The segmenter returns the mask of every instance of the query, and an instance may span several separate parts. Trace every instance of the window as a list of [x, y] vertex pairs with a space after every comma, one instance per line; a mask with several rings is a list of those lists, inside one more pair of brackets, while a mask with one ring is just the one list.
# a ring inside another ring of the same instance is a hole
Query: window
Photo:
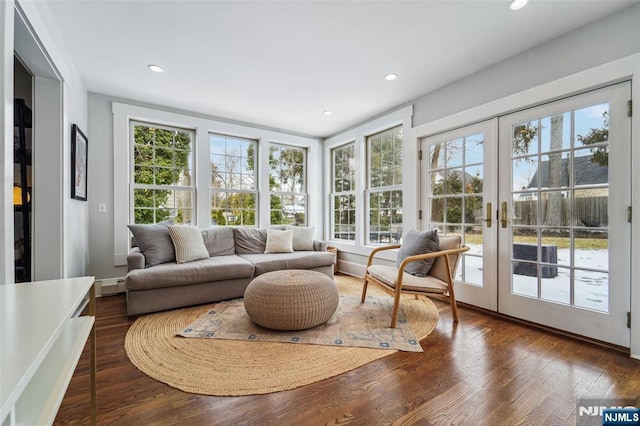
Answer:
[[332, 239], [339, 240], [355, 240], [355, 223], [356, 213], [355, 190], [355, 143], [353, 142], [331, 150], [332, 168], [332, 191], [331, 195], [332, 205]]
[[131, 133], [133, 141], [133, 182], [131, 187], [133, 202], [133, 223], [155, 223], [172, 218], [176, 223], [193, 224], [193, 198], [194, 193], [193, 178], [193, 148], [194, 132], [187, 130], [156, 125], [147, 123], [131, 122]]
[[369, 172], [368, 187], [369, 227], [366, 244], [398, 243], [402, 235], [402, 148], [403, 134], [402, 125], [367, 137], [368, 167]]
[[210, 134], [210, 175], [211, 225], [232, 226], [256, 226], [257, 192], [256, 165], [256, 153], [257, 141], [215, 134]]
[[270, 224], [306, 225], [307, 209], [306, 176], [306, 149], [276, 144], [270, 144], [269, 167], [270, 211]]

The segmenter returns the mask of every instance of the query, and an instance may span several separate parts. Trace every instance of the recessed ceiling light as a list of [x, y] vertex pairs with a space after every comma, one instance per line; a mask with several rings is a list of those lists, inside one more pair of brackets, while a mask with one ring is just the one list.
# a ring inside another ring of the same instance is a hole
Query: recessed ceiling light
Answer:
[[323, 114], [328, 116], [329, 115], [333, 114], [331, 113], [333, 112], [329, 110], [325, 110], [324, 112], [323, 110]]
[[397, 74], [394, 73], [390, 73], [384, 76], [385, 80], [390, 81], [392, 81], [398, 78]]
[[528, 2], [528, 0], [510, 0], [508, 4], [509, 8], [512, 10], [518, 10], [524, 7]]
[[149, 64], [151, 65], [148, 65], [148, 69], [152, 71], [157, 73], [161, 73], [165, 71], [164, 70], [161, 66], [153, 64]]

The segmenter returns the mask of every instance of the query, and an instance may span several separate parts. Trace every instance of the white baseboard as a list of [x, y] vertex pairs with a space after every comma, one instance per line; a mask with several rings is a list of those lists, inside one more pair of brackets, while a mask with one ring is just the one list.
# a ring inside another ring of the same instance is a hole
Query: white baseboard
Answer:
[[338, 271], [345, 274], [357, 277], [364, 277], [366, 270], [366, 266], [358, 263], [345, 261], [340, 259], [338, 262]]
[[97, 297], [113, 295], [120, 293], [124, 293], [126, 290], [124, 286], [124, 276], [119, 278], [107, 278], [99, 280], [96, 280], [96, 295]]

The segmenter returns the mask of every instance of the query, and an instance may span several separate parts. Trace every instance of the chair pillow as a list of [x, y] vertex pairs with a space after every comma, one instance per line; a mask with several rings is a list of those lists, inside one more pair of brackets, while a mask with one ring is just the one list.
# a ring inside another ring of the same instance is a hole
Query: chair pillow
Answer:
[[145, 258], [145, 266], [148, 267], [163, 263], [171, 262], [175, 261], [175, 249], [167, 226], [174, 221], [165, 221], [157, 224], [131, 224], [127, 226], [131, 231], [137, 245]]
[[[410, 230], [403, 238], [402, 243], [397, 256], [397, 267], [400, 267], [403, 260], [410, 256], [430, 253], [439, 251], [439, 239], [437, 233], [437, 229], [430, 231], [420, 232], [416, 230]], [[405, 268], [405, 272], [418, 277], [425, 277], [435, 262], [435, 258], [407, 263]]]
[[175, 250], [176, 258], [176, 263], [186, 263], [197, 260], [209, 258], [209, 253], [203, 239], [201, 232], [197, 227], [187, 226], [181, 226], [169, 225], [168, 228]]
[[314, 227], [307, 227], [293, 226], [291, 227], [287, 227], [287, 230], [293, 230], [293, 251], [313, 251], [314, 249], [313, 243]]
[[283, 230], [267, 229], [267, 238], [264, 253], [289, 253], [293, 252], [293, 230]]

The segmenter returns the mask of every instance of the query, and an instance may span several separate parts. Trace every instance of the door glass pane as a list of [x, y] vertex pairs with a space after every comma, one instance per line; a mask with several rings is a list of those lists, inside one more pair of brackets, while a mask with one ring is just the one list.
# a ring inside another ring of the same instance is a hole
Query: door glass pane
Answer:
[[513, 183], [513, 191], [519, 191], [532, 190], [538, 188], [538, 156], [533, 157], [528, 157], [518, 158], [513, 161], [512, 169]]
[[570, 291], [571, 287], [570, 270], [569, 268], [562, 268], [551, 265], [540, 265], [541, 277], [541, 299], [553, 302], [565, 304], [570, 304]]
[[512, 126], [512, 202], [508, 217], [511, 230], [513, 247], [512, 254], [512, 293], [568, 305], [608, 312], [608, 269], [609, 265], [608, 222], [608, 185], [609, 181], [608, 158], [608, 104], [599, 104], [551, 116], [544, 117]]
[[577, 306], [604, 312], [608, 312], [608, 298], [609, 292], [608, 273], [589, 271], [576, 269], [574, 272], [575, 286], [575, 305]]
[[514, 217], [513, 218], [513, 225], [530, 226], [534, 226], [538, 224], [538, 192], [513, 192], [513, 201], [512, 208]]
[[483, 272], [483, 254], [482, 241], [484, 210], [483, 188], [484, 168], [484, 134], [476, 134], [462, 137], [429, 146], [430, 157], [428, 175], [430, 179], [429, 186], [430, 215], [428, 219], [430, 229], [438, 228], [441, 233], [461, 235], [464, 243], [470, 247], [470, 251], [463, 256], [457, 270], [455, 279], [477, 286], [482, 286]]
[[536, 263], [526, 262], [513, 262], [512, 283], [512, 293], [514, 294], [536, 298], [538, 297], [538, 290], [537, 267]]
[[[565, 228], [549, 228], [541, 230], [541, 240], [543, 255], [542, 261], [549, 263], [556, 263], [559, 265], [570, 266], [571, 256], [571, 242], [570, 231]], [[544, 258], [545, 251], [549, 253], [547, 259]]]
[[609, 248], [607, 231], [589, 230], [574, 230], [574, 242], [575, 246], [574, 255], [574, 265], [577, 267], [584, 267], [592, 269], [597, 269], [605, 271], [609, 269], [609, 259], [608, 252]]

